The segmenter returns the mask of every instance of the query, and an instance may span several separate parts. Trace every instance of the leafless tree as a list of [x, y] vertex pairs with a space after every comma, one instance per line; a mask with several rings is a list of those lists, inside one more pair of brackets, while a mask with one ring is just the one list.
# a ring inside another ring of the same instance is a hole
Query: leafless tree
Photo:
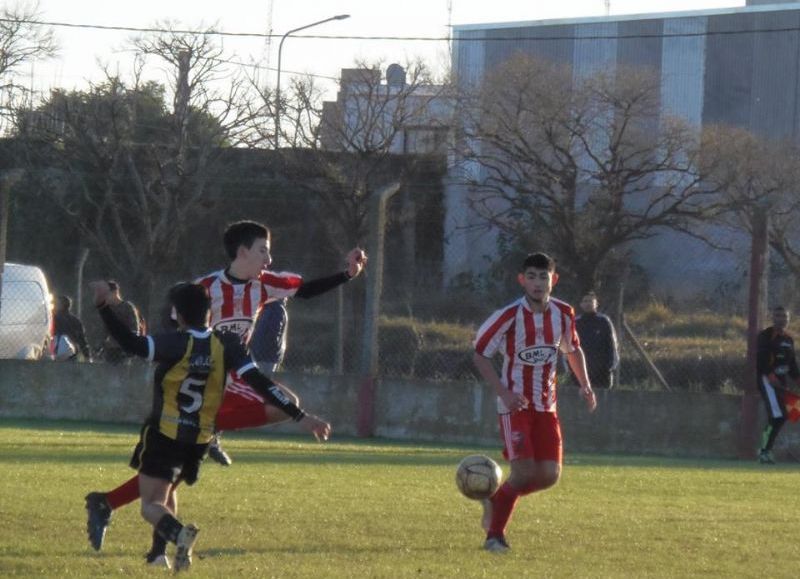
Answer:
[[646, 69], [622, 68], [577, 78], [570, 67], [519, 54], [494, 70], [479, 87], [466, 91], [461, 98], [463, 134], [457, 139], [458, 155], [464, 164], [465, 184], [471, 189], [470, 202], [478, 218], [474, 227], [495, 228], [515, 243], [552, 251], [559, 259], [559, 266], [578, 281], [578, 290], [594, 289], [601, 281], [599, 273], [614, 257], [623, 258], [633, 242], [650, 237], [661, 228], [688, 230], [689, 221], [705, 212], [713, 196], [701, 185], [695, 162], [699, 150], [697, 132], [678, 119], [660, 116], [658, 78]]
[[[384, 63], [360, 61], [341, 79], [337, 101], [322, 103], [322, 94], [313, 78], [293, 78], [281, 104], [281, 141], [289, 173], [300, 170], [307, 174], [310, 162], [318, 177], [308, 186], [319, 199], [329, 238], [339, 252], [365, 238], [369, 194], [388, 182], [400, 176], [391, 169], [393, 158], [402, 153], [415, 153], [408, 148], [413, 138], [440, 139], [447, 127], [437, 127], [433, 112], [436, 102], [443, 102], [445, 95], [441, 86], [434, 85], [429, 69], [420, 60], [409, 63], [405, 66], [403, 82], [387, 83], [383, 75]], [[270, 146], [275, 146], [274, 128], [268, 117], [260, 133], [263, 142]], [[269, 118], [274, 114], [274, 93], [264, 89], [261, 93]], [[422, 145], [416, 141], [416, 146], [430, 150], [436, 145], [431, 141]]]
[[[222, 52], [209, 35], [170, 33], [136, 39], [137, 63], [131, 82], [107, 74], [107, 80], [85, 92], [55, 91], [38, 111], [21, 117], [20, 132], [34, 139], [48, 139], [62, 150], [53, 160], [46, 186], [59, 193], [55, 197], [93, 247], [112, 267], [115, 275], [141, 285], [137, 292], [144, 306], [156, 307], [163, 288], [154, 285], [165, 268], [174, 267], [178, 252], [192, 223], [210, 208], [208, 185], [218, 170], [218, 161], [226, 148], [241, 142], [253, 117], [243, 91], [245, 84], [235, 77], [228, 78]], [[169, 108], [166, 89], [160, 84], [140, 80], [151, 57], [166, 65], [172, 78], [173, 102]]]
[[37, 2], [28, 4], [7, 5], [0, 8], [0, 121], [3, 125], [0, 129], [4, 129], [8, 118], [12, 116], [16, 108], [27, 100], [28, 88], [17, 79], [22, 68], [36, 60], [55, 56], [58, 47], [52, 29], [39, 24], [40, 16]]
[[725, 126], [711, 126], [704, 129], [702, 139], [701, 171], [706, 182], [711, 182], [721, 192], [716, 220], [729, 227], [752, 235], [758, 219], [766, 219], [768, 223], [768, 244], [779, 255], [794, 278], [795, 287], [800, 287], [800, 240], [796, 225], [800, 216], [800, 198], [797, 193], [797, 184], [800, 180], [800, 149], [796, 144], [781, 140], [772, 140], [757, 136], [745, 129]]

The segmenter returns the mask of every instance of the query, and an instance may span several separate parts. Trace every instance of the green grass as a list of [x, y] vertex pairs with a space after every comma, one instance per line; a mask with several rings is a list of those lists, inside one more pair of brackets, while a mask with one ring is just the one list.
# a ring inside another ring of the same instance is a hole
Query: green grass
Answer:
[[[229, 469], [206, 463], [198, 486], [180, 490], [181, 519], [197, 523], [202, 528], [191, 576], [198, 577], [672, 577], [714, 576], [719, 577], [795, 577], [800, 563], [797, 546], [799, 524], [795, 498], [799, 471], [795, 464], [761, 468], [754, 464], [568, 454], [561, 483], [553, 490], [521, 500], [508, 534], [514, 551], [505, 557], [480, 551], [479, 505], [458, 495], [453, 482], [454, 465], [467, 453], [482, 452], [499, 459], [496, 449], [343, 440], [321, 445], [299, 438], [262, 434], [226, 435], [226, 446], [236, 461]], [[151, 576], [141, 557], [149, 547], [150, 531], [133, 506], [115, 513], [103, 552], [94, 553], [85, 539], [83, 497], [86, 491], [109, 488], [132, 474], [125, 466], [138, 429], [83, 423], [0, 421], [0, 576], [96, 577], [101, 576]]]

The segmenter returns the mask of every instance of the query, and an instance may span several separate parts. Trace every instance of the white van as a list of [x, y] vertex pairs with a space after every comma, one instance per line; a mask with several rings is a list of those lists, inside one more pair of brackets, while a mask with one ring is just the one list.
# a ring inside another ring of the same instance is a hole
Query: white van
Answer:
[[49, 357], [49, 347], [52, 325], [52, 299], [45, 276], [41, 269], [34, 266], [6, 263], [2, 273], [2, 294], [0, 294], [0, 358], [39, 359]]

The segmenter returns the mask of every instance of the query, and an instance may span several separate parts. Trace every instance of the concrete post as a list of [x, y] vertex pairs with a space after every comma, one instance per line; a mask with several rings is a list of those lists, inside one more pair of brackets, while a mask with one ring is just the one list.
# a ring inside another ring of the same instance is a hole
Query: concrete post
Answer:
[[361, 362], [362, 378], [358, 396], [358, 409], [357, 430], [359, 437], [371, 437], [374, 433], [374, 401], [378, 367], [378, 320], [380, 313], [380, 300], [383, 282], [384, 250], [386, 223], [386, 206], [388, 201], [400, 188], [400, 182], [393, 182], [370, 196], [369, 227], [369, 240], [366, 248], [370, 263], [368, 274]]

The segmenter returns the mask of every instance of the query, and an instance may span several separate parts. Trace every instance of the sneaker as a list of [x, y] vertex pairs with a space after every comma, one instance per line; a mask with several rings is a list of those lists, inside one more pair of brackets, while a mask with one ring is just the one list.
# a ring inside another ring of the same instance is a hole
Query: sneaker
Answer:
[[498, 553], [505, 553], [509, 551], [510, 547], [503, 536], [498, 537], [488, 537], [484, 544], [484, 550], [491, 552]]
[[146, 561], [148, 566], [158, 568], [163, 568], [169, 570], [171, 569], [171, 565], [167, 556], [163, 553], [158, 554], [148, 553], [146, 557]]
[[232, 464], [232, 460], [228, 454], [222, 448], [220, 442], [219, 435], [216, 435], [209, 446], [209, 457], [222, 466], [229, 466]]
[[492, 512], [492, 504], [490, 499], [483, 499], [481, 502], [483, 510], [482, 518], [481, 522], [483, 530], [488, 533], [491, 524]]
[[771, 451], [761, 450], [758, 456], [758, 462], [761, 464], [775, 464], [775, 461]]
[[97, 551], [101, 550], [108, 525], [109, 525], [112, 514], [112, 509], [108, 504], [104, 493], [92, 492], [85, 496], [87, 515], [87, 532], [89, 540], [93, 548]]
[[191, 523], [183, 527], [178, 536], [176, 543], [177, 547], [174, 562], [175, 568], [175, 572], [186, 570], [191, 566], [192, 560], [192, 552], [194, 544], [196, 540], [199, 529]]

